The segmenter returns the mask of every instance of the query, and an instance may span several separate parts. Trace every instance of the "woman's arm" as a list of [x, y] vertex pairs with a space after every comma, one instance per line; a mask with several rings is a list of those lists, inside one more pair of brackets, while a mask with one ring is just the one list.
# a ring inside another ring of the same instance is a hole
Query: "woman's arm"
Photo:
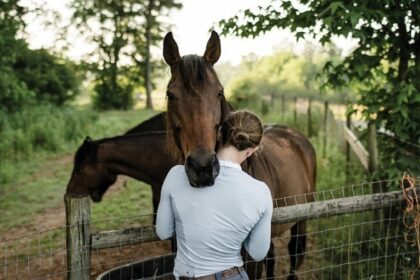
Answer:
[[156, 232], [159, 238], [163, 240], [170, 238], [175, 234], [175, 223], [170, 194], [170, 183], [171, 179], [172, 169], [171, 169], [164, 181], [162, 188], [160, 201], [157, 212], [156, 225]]
[[266, 256], [270, 246], [271, 238], [271, 224], [273, 209], [273, 204], [272, 200], [271, 195], [268, 190], [268, 195], [266, 195], [266, 204], [267, 206], [263, 214], [260, 219], [251, 231], [248, 236], [244, 243], [244, 246], [246, 250], [254, 260], [258, 261], [262, 260]]

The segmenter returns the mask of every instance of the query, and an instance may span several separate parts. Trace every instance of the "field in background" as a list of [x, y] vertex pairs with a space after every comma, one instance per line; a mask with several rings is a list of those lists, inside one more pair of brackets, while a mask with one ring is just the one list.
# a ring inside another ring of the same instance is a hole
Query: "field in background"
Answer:
[[[51, 138], [48, 143], [57, 149], [49, 149], [37, 146], [37, 142], [26, 141], [24, 146], [20, 147], [16, 145], [16, 133], [24, 133], [17, 130], [9, 136], [3, 135], [1, 141], [4, 145], [8, 139], [12, 139], [15, 143], [12, 148], [18, 149], [12, 157], [3, 156], [0, 161], [1, 170], [0, 175], [1, 182], [0, 187], [0, 236], [4, 239], [7, 232], [14, 228], [13, 237], [20, 233], [25, 234], [29, 233], [31, 229], [35, 231], [63, 225], [64, 214], [61, 210], [63, 203], [63, 198], [66, 186], [71, 174], [74, 153], [87, 135], [95, 139], [119, 135], [156, 113], [150, 110], [128, 111], [110, 111], [102, 113], [94, 113], [87, 110], [75, 110], [62, 114], [56, 111], [51, 112], [41, 111], [33, 111], [27, 115], [23, 113], [8, 121], [16, 126], [25, 126], [25, 137], [29, 139], [32, 129], [38, 129], [37, 133], [46, 139]], [[121, 200], [129, 201], [128, 205], [138, 203], [138, 197], [149, 196], [148, 191], [149, 187], [130, 179], [126, 185], [127, 193], [122, 192], [122, 198], [113, 204], [122, 205]], [[127, 208], [123, 207], [106, 207], [106, 211], [98, 210], [98, 219], [103, 218], [110, 214], [113, 210], [126, 212]], [[52, 222], [48, 223], [45, 219], [36, 218], [41, 215], [47, 215]], [[140, 189], [145, 190], [147, 194], [136, 193]], [[72, 138], [64, 138], [71, 133]], [[61, 137], [53, 137], [58, 133]], [[102, 203], [97, 207], [101, 209]], [[35, 139], [45, 139], [40, 137]]]

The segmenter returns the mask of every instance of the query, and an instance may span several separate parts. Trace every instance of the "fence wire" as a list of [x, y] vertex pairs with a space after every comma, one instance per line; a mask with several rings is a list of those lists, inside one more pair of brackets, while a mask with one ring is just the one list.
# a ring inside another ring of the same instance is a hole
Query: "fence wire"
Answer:
[[[415, 240], [416, 232], [407, 230], [404, 225], [410, 217], [404, 216], [405, 202], [391, 207], [384, 201], [382, 210], [374, 209], [361, 212], [354, 211], [343, 215], [307, 220], [305, 260], [296, 273], [300, 279], [415, 279], [419, 279], [418, 264], [419, 253], [417, 245], [406, 240]], [[134, 213], [129, 216], [97, 221], [91, 221], [89, 225], [91, 233], [109, 231], [123, 227], [126, 235], [130, 237], [128, 243], [117, 236], [112, 243], [104, 244], [100, 248], [92, 241], [82, 249], [90, 254], [90, 279], [96, 279], [100, 275], [100, 279], [170, 279], [174, 258], [170, 241], [158, 241], [153, 233], [152, 214], [140, 215]], [[0, 279], [66, 279], [68, 273], [66, 243], [66, 227], [63, 227], [6, 240], [0, 241]], [[351, 198], [360, 195], [372, 195], [372, 184], [382, 184], [390, 190], [400, 186], [400, 180], [387, 180], [378, 182], [369, 182], [321, 191], [308, 196], [292, 197], [275, 200], [275, 207], [281, 207], [307, 201], [327, 201], [340, 198]], [[288, 230], [279, 236], [273, 236], [275, 268], [275, 279], [287, 279], [290, 269], [289, 243], [291, 239], [290, 231]], [[258, 268], [250, 278], [256, 278], [261, 274], [260, 279], [267, 279], [265, 266]], [[249, 268], [255, 264], [252, 260], [245, 260], [244, 266]], [[141, 232], [133, 229], [143, 226]]]

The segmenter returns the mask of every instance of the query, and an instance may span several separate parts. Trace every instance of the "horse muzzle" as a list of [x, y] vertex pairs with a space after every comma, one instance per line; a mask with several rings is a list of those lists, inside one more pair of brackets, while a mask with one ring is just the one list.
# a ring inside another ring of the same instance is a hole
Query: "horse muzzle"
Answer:
[[219, 173], [220, 167], [219, 162], [214, 152], [203, 152], [194, 152], [189, 155], [186, 160], [185, 169], [190, 185], [197, 188], [206, 187], [214, 185], [215, 180]]

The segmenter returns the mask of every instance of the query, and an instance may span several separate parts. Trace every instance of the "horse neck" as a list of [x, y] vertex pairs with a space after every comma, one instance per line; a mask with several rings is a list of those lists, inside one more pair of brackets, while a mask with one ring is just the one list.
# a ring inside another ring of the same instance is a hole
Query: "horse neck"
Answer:
[[[157, 183], [164, 180], [163, 179], [166, 174], [162, 175], [162, 170], [155, 167], [151, 161], [158, 161], [165, 158], [165, 147], [162, 138], [166, 138], [165, 133], [161, 135], [154, 135], [131, 137], [130, 136], [113, 138], [100, 144], [98, 148], [98, 152], [97, 156], [98, 162], [103, 162], [111, 172], [120, 175], [125, 175], [145, 182], [150, 184]], [[165, 171], [165, 167], [161, 168]]]

